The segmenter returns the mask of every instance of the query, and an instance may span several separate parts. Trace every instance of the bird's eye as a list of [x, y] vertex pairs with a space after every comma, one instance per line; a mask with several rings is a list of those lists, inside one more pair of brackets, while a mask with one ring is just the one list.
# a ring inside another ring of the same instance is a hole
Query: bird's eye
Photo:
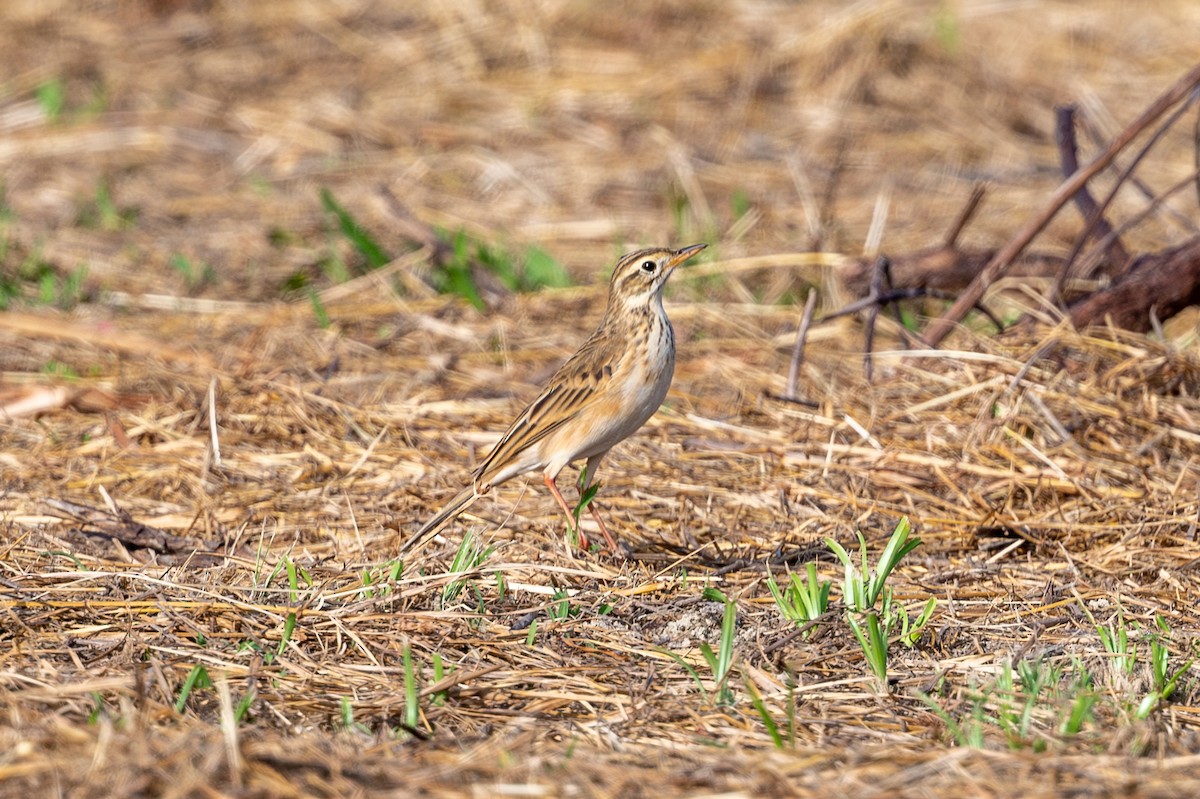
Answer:
[[641, 266], [642, 271], [649, 273], [653, 273], [657, 267], [657, 264], [651, 260], [647, 260], [642, 263]]

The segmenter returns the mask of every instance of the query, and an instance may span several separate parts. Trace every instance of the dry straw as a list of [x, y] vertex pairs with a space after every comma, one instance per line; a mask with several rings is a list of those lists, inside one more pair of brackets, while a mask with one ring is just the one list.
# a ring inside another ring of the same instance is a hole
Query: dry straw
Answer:
[[[885, 176], [891, 188], [883, 251], [928, 247], [981, 178], [992, 182], [987, 208], [967, 235], [994, 246], [1053, 188], [1052, 103], [1082, 95], [1093, 118], [1125, 119], [1195, 59], [1195, 4], [1120, 5], [852, 3], [452, 4], [192, 4], [163, 0], [72, 8], [45, 2], [7, 2], [0, 18], [0, 135], [7, 265], [49, 264], [51, 281], [89, 265], [73, 310], [31, 308], [37, 279], [23, 277], [25, 308], [0, 313], [0, 385], [53, 409], [0, 423], [0, 796], [813, 796], [1194, 795], [1200, 792], [1194, 667], [1175, 697], [1147, 720], [1133, 719], [1120, 702], [1146, 689], [1146, 671], [1116, 681], [1094, 625], [1123, 617], [1146, 638], [1159, 614], [1172, 631], [1171, 665], [1183, 665], [1196, 632], [1200, 370], [1187, 321], [1161, 338], [1043, 326], [996, 337], [959, 329], [943, 351], [903, 351], [883, 318], [873, 383], [863, 381], [860, 329], [851, 321], [811, 329], [792, 401], [783, 401], [802, 295], [836, 268], [834, 253], [859, 253]], [[400, 571], [391, 559], [400, 541], [458, 487], [510, 418], [597, 321], [605, 268], [620, 249], [705, 239], [718, 254], [669, 293], [681, 357], [667, 406], [605, 462], [601, 496], [630, 560], [571, 553], [555, 506], [536, 486], [504, 485]], [[857, 648], [832, 616], [801, 638], [770, 602], [763, 577], [818, 560], [825, 578], [837, 571], [820, 539], [864, 533], [876, 549], [902, 514], [925, 543], [888, 579], [902, 603], [940, 599], [928, 636], [914, 649], [892, 648], [890, 694], [879, 694]], [[1015, 744], [992, 724], [979, 751], [964, 747], [916, 692], [931, 693], [953, 719], [969, 720], [977, 693], [1015, 664], [1040, 660], [1105, 678], [1095, 717], [1079, 736], [1060, 735], [1053, 702], [1037, 705], [1034, 733]], [[513, 253], [535, 243], [569, 266], [576, 287], [517, 297], [483, 278], [484, 311], [434, 293], [429, 280], [439, 248], [456, 231]], [[323, 271], [354, 256], [320, 207], [325, 187], [399, 258], [338, 285]], [[698, 644], [718, 644], [723, 609], [700, 595], [710, 585], [737, 602], [734, 704], [717, 706]], [[1167, 140], [1143, 177], [1164, 187], [1192, 169], [1191, 140]], [[492, 553], [451, 572], [455, 546], [469, 530]], [[750, 696], [783, 726], [792, 713], [793, 740], [778, 750]], [[66, 114], [50, 120], [36, 93], [63, 79]], [[330, 325], [279, 287], [305, 279]], [[1061, 218], [1038, 245], [1069, 247], [1077, 225]], [[1157, 216], [1131, 248], [1179, 234]], [[104, 187], [116, 213], [94, 222]]]

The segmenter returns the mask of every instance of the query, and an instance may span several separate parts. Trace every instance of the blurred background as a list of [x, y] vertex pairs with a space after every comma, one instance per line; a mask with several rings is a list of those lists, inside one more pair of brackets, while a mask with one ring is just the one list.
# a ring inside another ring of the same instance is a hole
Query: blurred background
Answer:
[[[636, 245], [710, 241], [709, 260], [820, 249], [859, 255], [876, 209], [887, 209], [880, 245], [887, 251], [909, 250], [938, 242], [977, 182], [991, 183], [987, 204], [965, 235], [965, 244], [1001, 244], [1060, 180], [1052, 130], [1055, 104], [1078, 102], [1091, 132], [1080, 135], [1084, 158], [1194, 62], [1200, 5], [1184, 0], [1149, 2], [890, 2], [658, 0], [654, 2], [477, 2], [116, 0], [83, 4], [45, 0], [8, 0], [0, 13], [0, 203], [3, 207], [0, 301], [62, 305], [124, 293], [260, 300], [288, 298], [343, 282], [425, 245], [442, 258], [417, 258], [412, 273], [393, 277], [397, 291], [454, 289], [453, 263], [489, 264], [499, 288], [601, 280], [617, 253]], [[1142, 177], [1165, 186], [1193, 167], [1182, 135], [1148, 162]], [[780, 277], [740, 287], [758, 301], [786, 301], [797, 286]], [[1066, 213], [1041, 245], [1066, 245], [1079, 223]], [[1151, 223], [1134, 236], [1134, 244], [1154, 248], [1170, 235]]]

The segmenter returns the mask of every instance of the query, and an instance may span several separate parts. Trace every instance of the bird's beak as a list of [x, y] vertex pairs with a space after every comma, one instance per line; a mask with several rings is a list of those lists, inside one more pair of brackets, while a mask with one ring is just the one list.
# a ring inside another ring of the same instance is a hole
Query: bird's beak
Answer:
[[707, 244], [701, 243], [682, 248], [674, 252], [666, 265], [666, 271], [671, 271], [676, 267], [683, 263], [707, 247]]

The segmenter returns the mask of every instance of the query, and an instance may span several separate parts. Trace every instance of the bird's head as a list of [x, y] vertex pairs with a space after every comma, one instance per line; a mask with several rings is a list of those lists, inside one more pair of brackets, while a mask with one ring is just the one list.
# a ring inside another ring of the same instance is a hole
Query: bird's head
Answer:
[[661, 303], [662, 289], [673, 270], [704, 249], [707, 244], [696, 244], [676, 250], [665, 248], [649, 248], [626, 254], [618, 261], [611, 278], [609, 297], [609, 310], [615, 310], [619, 307], [629, 312], [634, 312], [652, 308], [655, 303]]

